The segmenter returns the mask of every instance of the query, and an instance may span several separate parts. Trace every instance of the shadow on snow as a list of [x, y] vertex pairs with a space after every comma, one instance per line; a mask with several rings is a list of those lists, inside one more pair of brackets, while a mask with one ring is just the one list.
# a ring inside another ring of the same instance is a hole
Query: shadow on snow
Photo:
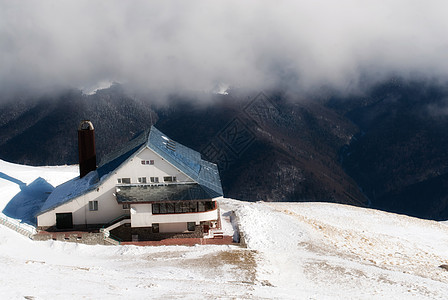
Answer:
[[21, 191], [12, 198], [6, 206], [3, 211], [5, 215], [12, 218], [21, 220], [21, 222], [36, 226], [37, 222], [36, 215], [39, 211], [51, 192], [55, 189], [55, 188], [44, 179], [40, 177], [36, 179], [31, 183], [29, 185], [4, 173], [0, 172], [0, 178], [8, 180], [19, 185], [21, 190]]
[[0, 178], [10, 181], [19, 185], [21, 189], [26, 186], [26, 183], [23, 182], [6, 174], [2, 172], [0, 172]]

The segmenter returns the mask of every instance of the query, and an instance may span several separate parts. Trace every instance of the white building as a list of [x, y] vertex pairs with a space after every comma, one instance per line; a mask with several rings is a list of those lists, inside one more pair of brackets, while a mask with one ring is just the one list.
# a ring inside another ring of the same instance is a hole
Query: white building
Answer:
[[[103, 160], [99, 167], [87, 173], [84, 177], [71, 180], [57, 187], [47, 199], [37, 217], [38, 230], [69, 230], [107, 227], [122, 226], [133, 228], [141, 228], [153, 233], [188, 232], [201, 228], [205, 231], [215, 226], [218, 219], [217, 199], [223, 196], [217, 165], [202, 160], [199, 153], [170, 139], [154, 127], [132, 140], [118, 151]], [[93, 130], [93, 126], [89, 121], [86, 130]]]

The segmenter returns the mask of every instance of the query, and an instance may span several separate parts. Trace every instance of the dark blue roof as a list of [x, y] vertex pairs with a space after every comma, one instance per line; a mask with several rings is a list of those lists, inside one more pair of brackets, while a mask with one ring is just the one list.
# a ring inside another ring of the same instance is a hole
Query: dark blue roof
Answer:
[[82, 178], [75, 178], [57, 187], [48, 198], [42, 207], [41, 213], [52, 209], [58, 206], [84, 194], [96, 188], [118, 168], [144, 148], [147, 147], [151, 149], [172, 165], [198, 183], [205, 192], [212, 198], [223, 196], [223, 193], [217, 166], [202, 159], [200, 153], [174, 141], [152, 126], [150, 130], [144, 132], [130, 141], [122, 147], [106, 156], [101, 162], [97, 170], [90, 173]]
[[222, 196], [223, 194], [218, 169], [216, 165], [201, 159], [201, 154], [183, 145], [173, 141], [153, 126], [151, 129], [148, 140], [148, 147], [188, 176], [198, 183], [207, 190], [212, 198]]

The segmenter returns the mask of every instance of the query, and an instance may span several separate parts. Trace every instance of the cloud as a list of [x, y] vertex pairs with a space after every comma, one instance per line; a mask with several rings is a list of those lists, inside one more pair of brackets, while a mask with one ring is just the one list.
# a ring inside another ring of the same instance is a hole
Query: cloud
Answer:
[[43, 90], [67, 86], [90, 89], [105, 82], [121, 82], [140, 90], [177, 91], [181, 90], [210, 91], [222, 84], [257, 89], [278, 86], [309, 91], [324, 85], [333, 87], [342, 91], [355, 89], [366, 81], [374, 82], [392, 74], [407, 77], [417, 76], [445, 81], [448, 76], [448, 20], [446, 16], [448, 1], [393, 0], [389, 1], [355, 0], [323, 1], [239, 1], [235, 0], [217, 1], [83, 1], [0, 1], [0, 91], [11, 91], [25, 89]]

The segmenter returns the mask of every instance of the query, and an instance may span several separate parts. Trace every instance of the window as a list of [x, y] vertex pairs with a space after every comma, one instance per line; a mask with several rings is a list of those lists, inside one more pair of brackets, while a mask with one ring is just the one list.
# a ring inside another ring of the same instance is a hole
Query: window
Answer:
[[159, 183], [159, 178], [157, 177], [150, 177], [151, 184], [152, 183]]
[[195, 222], [187, 222], [187, 230], [190, 231], [195, 231]]
[[166, 213], [175, 213], [175, 207], [174, 203], [166, 203]]
[[130, 209], [130, 204], [128, 203], [126, 203], [122, 205], [123, 209], [128, 210], [126, 209]]
[[203, 201], [199, 201], [201, 202], [198, 202], [198, 212], [205, 212], [205, 203]]
[[139, 177], [138, 180], [139, 183], [147, 183], [147, 181], [146, 177]]
[[152, 213], [155, 214], [160, 214], [160, 205], [159, 203], [155, 203], [153, 204], [152, 205]]
[[150, 160], [150, 165], [154, 165], [154, 160]]
[[176, 177], [174, 176], [165, 176], [164, 179], [165, 182], [174, 182], [176, 181]]
[[189, 211], [189, 207], [188, 203], [184, 202], [180, 202], [182, 203], [179, 203], [179, 210], [176, 210], [176, 212], [181, 213], [185, 213]]
[[141, 160], [141, 164], [144, 165], [145, 165], [146, 161], [145, 160]]
[[189, 212], [197, 212], [197, 202], [190, 202], [189, 205]]
[[166, 203], [160, 203], [160, 212], [158, 213], [163, 214], [167, 213], [166, 207]]
[[98, 201], [89, 201], [89, 210], [92, 211], [97, 211], [98, 209]]
[[[206, 202], [184, 201], [176, 201], [178, 202], [166, 203], [152, 203], [152, 214], [170, 214], [189, 213], [202, 212], [206, 211]], [[214, 210], [214, 206], [210, 204], [207, 210]], [[210, 200], [209, 203], [213, 203]]]
[[206, 201], [205, 204], [205, 210], [207, 211], [214, 210], [215, 208], [215, 202], [213, 201]]
[[216, 208], [215, 203], [214, 201], [202, 201], [198, 202], [198, 212], [202, 212], [214, 210]]
[[119, 178], [117, 179], [118, 183], [119, 184], [130, 184], [131, 182], [130, 178]]
[[179, 213], [182, 212], [182, 203], [180, 202], [176, 202], [175, 205], [175, 213]]

